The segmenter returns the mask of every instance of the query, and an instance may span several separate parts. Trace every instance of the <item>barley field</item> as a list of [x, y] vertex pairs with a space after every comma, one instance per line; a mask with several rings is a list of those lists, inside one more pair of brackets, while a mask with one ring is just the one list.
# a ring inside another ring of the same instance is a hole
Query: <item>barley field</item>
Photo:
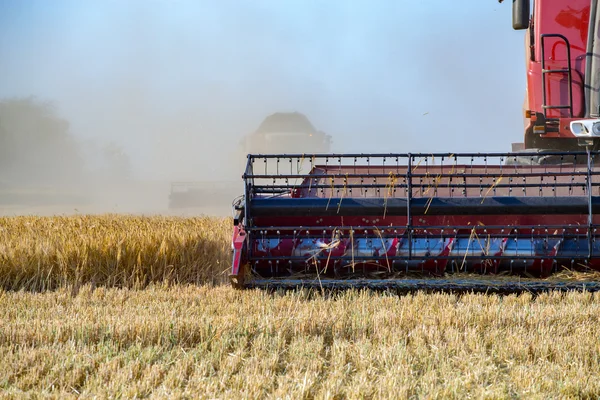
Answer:
[[115, 216], [38, 217], [0, 218], [0, 398], [214, 398], [223, 399], [300, 398], [304, 399], [405, 398], [596, 398], [600, 397], [600, 294], [580, 293], [506, 296], [465, 294], [461, 295], [416, 293], [404, 296], [366, 291], [350, 291], [338, 293], [237, 291], [223, 284], [229, 261], [229, 219]]
[[22, 289], [40, 291], [69, 286], [77, 287], [87, 283], [98, 286], [140, 288], [154, 282], [210, 284], [221, 283], [227, 280], [231, 254], [230, 238], [232, 223], [231, 219], [203, 217], [190, 218], [151, 216], [102, 215], [97, 216], [73, 216], [41, 217], [29, 216], [0, 218], [0, 287], [11, 290]]

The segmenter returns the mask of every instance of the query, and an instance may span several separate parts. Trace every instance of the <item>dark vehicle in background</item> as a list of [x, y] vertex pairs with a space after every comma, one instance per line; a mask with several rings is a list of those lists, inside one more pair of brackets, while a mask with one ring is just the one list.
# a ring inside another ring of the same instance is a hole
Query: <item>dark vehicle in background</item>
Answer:
[[[245, 165], [246, 155], [250, 153], [272, 154], [277, 153], [327, 153], [331, 151], [331, 137], [323, 132], [316, 129], [310, 121], [304, 114], [296, 112], [279, 112], [266, 117], [255, 131], [247, 135], [239, 142], [238, 156], [235, 161], [241, 160]], [[244, 186], [237, 178], [235, 181], [215, 181], [175, 182], [171, 183], [171, 192], [169, 198], [169, 209], [204, 207], [209, 208], [226, 206], [229, 211], [231, 200]]]

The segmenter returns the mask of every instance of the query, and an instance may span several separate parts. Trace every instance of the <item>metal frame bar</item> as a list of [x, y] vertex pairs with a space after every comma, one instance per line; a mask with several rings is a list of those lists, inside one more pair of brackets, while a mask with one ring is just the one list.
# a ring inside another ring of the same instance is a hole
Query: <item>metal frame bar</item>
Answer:
[[[494, 158], [523, 157], [534, 157], [542, 155], [555, 156], [587, 156], [588, 152], [582, 150], [580, 151], [548, 151], [543, 153], [530, 151], [518, 152], [477, 152], [453, 153], [449, 152], [439, 153], [342, 153], [320, 153], [316, 154], [294, 153], [251, 154], [247, 155], [253, 160], [259, 159], [296, 158], [308, 160], [312, 158], [336, 158], [340, 159], [363, 158], [409, 158], [407, 157], [420, 158], [430, 157], [439, 158], [464, 158], [468, 157], [481, 158], [487, 157]], [[591, 155], [599, 155], [600, 151], [591, 151]]]
[[411, 258], [412, 252], [413, 236], [413, 232], [412, 228], [413, 224], [412, 215], [412, 167], [412, 158], [410, 153], [408, 157], [408, 162], [406, 174], [407, 189], [406, 193], [407, 205], [407, 224], [406, 229], [408, 233], [409, 246], [408, 250], [409, 256], [409, 261]]
[[[373, 174], [365, 173], [361, 174], [357, 173], [351, 174], [346, 174], [338, 173], [336, 174], [321, 174], [317, 175], [311, 174], [257, 174], [251, 175], [252, 178], [257, 179], [261, 179], [278, 178], [282, 179], [309, 178], [313, 178], [316, 180], [324, 178], [389, 178], [389, 174]], [[470, 178], [491, 177], [496, 176], [485, 173], [460, 173], [448, 174], [444, 173], [436, 174], [435, 177], [448, 178], [460, 177], [461, 178]], [[586, 171], [563, 172], [553, 172], [550, 176], [588, 176], [589, 171], [585, 170]], [[526, 177], [540, 177], [541, 173], [504, 173], [501, 175], [505, 178]], [[430, 178], [432, 177], [431, 173], [411, 173], [411, 178]], [[595, 176], [600, 175], [600, 172], [594, 172], [590, 174]], [[478, 168], [476, 166], [472, 168]]]
[[[502, 255], [498, 256], [492, 255], [475, 255], [471, 256], [460, 255], [454, 256], [450, 255], [446, 256], [439, 256], [435, 255], [425, 256], [420, 256], [408, 254], [407, 256], [388, 256], [381, 259], [390, 262], [399, 261], [401, 262], [412, 261], [445, 260], [452, 261], [461, 260], [472, 261], [487, 260], [510, 261], [523, 261], [548, 259], [553, 257], [546, 255], [535, 255], [527, 256], [523, 255], [515, 256], [506, 256]], [[358, 262], [356, 263], [374, 261], [374, 257], [364, 256], [325, 256], [319, 257], [313, 257], [318, 261], [329, 261], [331, 265], [336, 261]], [[285, 257], [286, 262], [310, 263], [313, 261], [307, 261], [306, 257], [298, 256]], [[263, 257], [250, 258], [249, 261], [282, 261], [281, 257], [267, 256]], [[583, 259], [587, 259], [587, 252], [578, 256]]]
[[[253, 160], [251, 155], [247, 155], [247, 160], [246, 167], [243, 175], [244, 185], [244, 211], [243, 226], [247, 229], [251, 229], [253, 224], [249, 205], [250, 205], [251, 193], [254, 180], [252, 177], [253, 171]], [[248, 260], [252, 255], [252, 246], [250, 245], [251, 235], [246, 233], [246, 246], [245, 244]]]
[[589, 252], [588, 257], [588, 261], [592, 259], [593, 253], [593, 214], [592, 193], [593, 185], [592, 181], [593, 167], [592, 157], [589, 150], [589, 147], [587, 147], [588, 152], [587, 161], [587, 186], [588, 208], [588, 214], [587, 218], [588, 226], [588, 230], [587, 234], [588, 238], [588, 246]]

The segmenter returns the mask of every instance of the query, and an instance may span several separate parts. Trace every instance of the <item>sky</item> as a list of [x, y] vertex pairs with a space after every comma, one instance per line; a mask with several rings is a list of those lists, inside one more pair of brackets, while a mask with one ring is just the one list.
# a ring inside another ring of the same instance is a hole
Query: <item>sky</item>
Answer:
[[522, 107], [525, 91], [524, 31], [511, 30], [511, 1], [500, 4], [495, 0], [427, 1], [385, 0], [0, 0], [0, 98], [33, 96], [54, 103], [61, 116], [69, 121], [72, 134], [82, 141], [116, 142], [130, 155], [136, 174], [145, 179], [204, 179], [230, 173], [240, 156], [234, 149], [242, 136], [255, 130], [265, 116], [278, 111], [297, 111], [306, 114], [316, 127], [332, 136], [334, 152], [367, 152], [510, 151], [512, 142], [523, 141]]

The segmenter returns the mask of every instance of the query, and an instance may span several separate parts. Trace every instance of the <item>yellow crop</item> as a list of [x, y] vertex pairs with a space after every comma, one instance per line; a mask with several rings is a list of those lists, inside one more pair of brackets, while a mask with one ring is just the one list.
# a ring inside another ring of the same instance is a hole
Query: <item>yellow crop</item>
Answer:
[[47, 290], [63, 286], [79, 286], [83, 284], [123, 287], [142, 287], [151, 282], [194, 283], [218, 283], [226, 280], [230, 259], [230, 239], [232, 223], [230, 219], [203, 217], [193, 218], [104, 215], [103, 216], [23, 217], [0, 218], [0, 287], [7, 289]]

